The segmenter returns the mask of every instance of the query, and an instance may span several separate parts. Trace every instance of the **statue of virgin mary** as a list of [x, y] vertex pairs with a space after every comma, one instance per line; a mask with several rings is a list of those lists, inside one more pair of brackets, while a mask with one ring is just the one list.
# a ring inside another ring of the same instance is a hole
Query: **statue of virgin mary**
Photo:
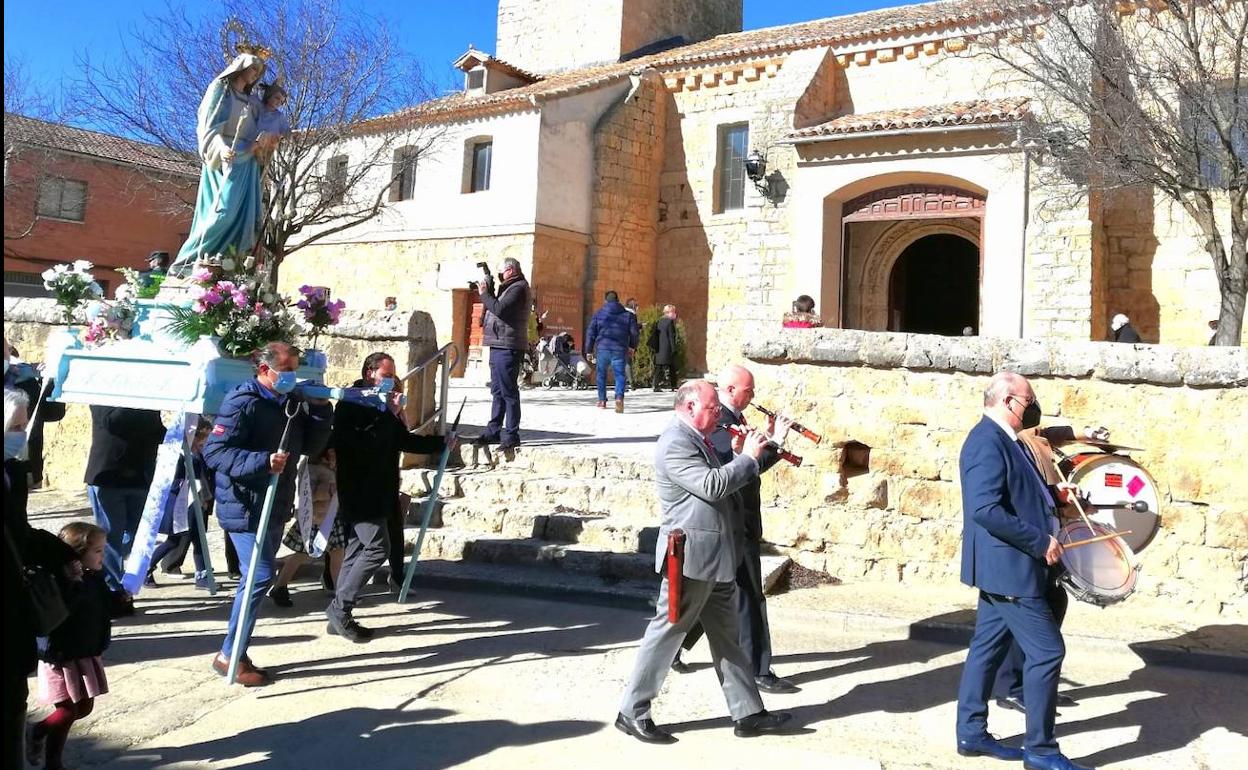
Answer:
[[265, 70], [265, 59], [253, 53], [239, 53], [209, 85], [200, 103], [197, 114], [198, 151], [203, 164], [191, 229], [170, 270], [173, 276], [185, 278], [200, 258], [233, 252], [241, 259], [254, 248], [260, 230], [262, 211], [261, 170], [253, 151], [257, 130], [258, 110], [250, 92]]

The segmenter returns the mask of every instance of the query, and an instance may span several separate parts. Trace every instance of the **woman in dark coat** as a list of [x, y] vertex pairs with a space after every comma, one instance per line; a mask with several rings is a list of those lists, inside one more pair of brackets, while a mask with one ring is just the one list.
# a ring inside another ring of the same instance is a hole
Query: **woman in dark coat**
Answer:
[[[677, 336], [676, 331], [677, 315], [676, 306], [668, 304], [664, 306], [664, 315], [658, 319], [653, 330], [650, 346], [653, 352], [653, 391], [660, 392], [660, 382], [666, 380], [673, 391], [677, 388], [676, 356], [677, 350]], [[665, 371], [666, 377], [660, 375]]]
[[5, 445], [4, 545], [3, 570], [4, 667], [3, 674], [3, 746], [1, 767], [24, 767], [24, 742], [26, 703], [28, 692], [27, 677], [35, 671], [37, 660], [34, 610], [22, 574], [18, 569], [12, 547], [24, 566], [39, 566], [51, 571], [62, 571], [78, 557], [71, 548], [49, 532], [31, 527], [27, 521], [26, 498], [12, 493], [8, 461], [20, 451], [27, 420], [29, 400], [21, 390], [6, 388], [4, 421]]

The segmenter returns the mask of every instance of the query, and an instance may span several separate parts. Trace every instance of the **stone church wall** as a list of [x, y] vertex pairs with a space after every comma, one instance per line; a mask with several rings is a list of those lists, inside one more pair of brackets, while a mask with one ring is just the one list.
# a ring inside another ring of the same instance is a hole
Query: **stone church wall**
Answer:
[[[757, 402], [788, 414], [824, 436], [819, 446], [794, 438], [791, 448], [806, 459], [799, 469], [783, 463], [764, 476], [764, 538], [805, 564], [851, 581], [956, 582], [962, 517], [957, 461], [961, 443], [982, 412], [982, 393], [992, 372], [1009, 368], [1030, 378], [1045, 413], [1044, 424], [1105, 425], [1115, 440], [1144, 449], [1131, 455], [1154, 477], [1163, 498], [1161, 530], [1142, 553], [1138, 593], [1130, 602], [1153, 601], [1248, 618], [1248, 502], [1240, 457], [1248, 456], [1242, 416], [1248, 413], [1248, 350], [1241, 348], [1182, 348], [1030, 339], [952, 338], [825, 329], [774, 333], [745, 343], [743, 353], [756, 377]], [[871, 448], [859, 474], [844, 447], [853, 440]]]

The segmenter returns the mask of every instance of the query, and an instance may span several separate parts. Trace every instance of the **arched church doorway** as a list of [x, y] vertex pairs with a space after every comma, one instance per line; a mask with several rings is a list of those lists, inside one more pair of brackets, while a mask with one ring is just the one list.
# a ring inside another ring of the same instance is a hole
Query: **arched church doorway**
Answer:
[[953, 234], [934, 234], [919, 238], [904, 249], [893, 265], [889, 280], [888, 303], [888, 327], [890, 331], [948, 335], [962, 335], [967, 327], [977, 334], [979, 327], [979, 307], [980, 263], [978, 246], [969, 239]]

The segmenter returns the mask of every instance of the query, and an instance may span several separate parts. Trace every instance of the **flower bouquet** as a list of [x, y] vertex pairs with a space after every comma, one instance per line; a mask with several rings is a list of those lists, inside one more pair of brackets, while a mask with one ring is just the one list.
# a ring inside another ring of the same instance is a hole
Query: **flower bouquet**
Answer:
[[136, 299], [154, 299], [158, 294], [167, 275], [156, 273], [144, 274], [133, 268], [120, 268], [116, 271], [121, 273], [125, 279], [127, 285], [132, 287]]
[[295, 306], [302, 311], [304, 320], [312, 329], [311, 349], [315, 349], [318, 336], [325, 328], [339, 323], [341, 313], [345, 306], [345, 302], [341, 300], [330, 301], [330, 290], [326, 287], [315, 287], [304, 285], [299, 288], [302, 298]]
[[245, 357], [270, 342], [279, 341], [293, 344], [302, 329], [287, 300], [270, 287], [266, 281], [250, 272], [254, 267], [254, 261], [249, 257], [241, 262], [232, 256], [218, 255], [197, 266], [191, 276], [191, 308], [177, 307], [172, 309], [172, 318], [167, 328], [173, 335], [191, 345], [202, 336], [217, 336], [222, 354], [231, 357]]
[[90, 261], [79, 259], [70, 264], [59, 264], [43, 272], [44, 287], [53, 294], [55, 301], [62, 309], [66, 324], [71, 325], [75, 323], [77, 310], [84, 302], [103, 296], [103, 291], [90, 272], [93, 266]]

